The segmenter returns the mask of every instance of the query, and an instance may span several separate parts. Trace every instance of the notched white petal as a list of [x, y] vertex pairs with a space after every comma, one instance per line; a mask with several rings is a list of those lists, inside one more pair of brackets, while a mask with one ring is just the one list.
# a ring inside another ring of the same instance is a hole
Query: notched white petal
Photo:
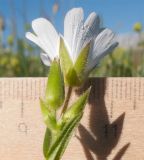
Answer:
[[94, 58], [96, 59], [93, 59], [89, 60], [88, 67], [87, 65], [87, 70], [88, 72], [99, 64], [101, 59], [102, 59], [107, 55], [113, 51], [118, 45], [118, 42], [113, 42], [110, 46], [101, 52], [99, 52], [99, 54]]
[[94, 43], [92, 51], [92, 55], [91, 55], [93, 59], [103, 52], [105, 50], [110, 47], [110, 46], [114, 41], [115, 34], [109, 29], [104, 29], [96, 38], [94, 42]]
[[40, 55], [41, 59], [44, 64], [44, 65], [49, 66], [51, 65], [51, 63], [50, 59], [48, 55], [44, 53], [41, 53]]
[[118, 46], [118, 42], [113, 42], [109, 47], [104, 50], [103, 49], [103, 53], [102, 51], [95, 59], [96, 62], [97, 60], [97, 62], [105, 56], [110, 53]]
[[81, 27], [80, 31], [77, 35], [76, 45], [75, 49], [76, 47], [75, 52], [77, 53], [76, 57], [77, 59], [77, 57], [80, 52], [89, 42], [95, 38], [100, 31], [100, 19], [98, 15], [94, 12], [92, 12], [88, 17], [84, 24]]
[[39, 45], [39, 41], [37, 36], [36, 36], [32, 33], [31, 32], [27, 32], [25, 36], [26, 36], [26, 38], [38, 45]]
[[88, 64], [88, 68], [87, 66], [88, 71], [90, 70], [97, 65], [102, 58], [113, 51], [114, 48], [117, 47], [118, 43], [114, 41], [115, 35], [110, 29], [104, 29], [96, 38], [90, 52]]
[[39, 18], [35, 20], [32, 23], [32, 27], [34, 31], [38, 37], [40, 41], [40, 42], [43, 47], [42, 47], [45, 52], [48, 53], [49, 57], [52, 59], [54, 59], [54, 57], [58, 57], [59, 55], [58, 48], [59, 50], [59, 36], [53, 25], [52, 26], [51, 22], [44, 18]]
[[[49, 20], [48, 20], [44, 18], [38, 18], [32, 21], [32, 27], [36, 34], [41, 35], [42, 33], [42, 35], [49, 30], [49, 33], [58, 35], [54, 27]], [[50, 32], [51, 31], [53, 32]]]
[[90, 33], [88, 33], [94, 36], [95, 36], [99, 33], [100, 27], [100, 19], [98, 15], [94, 12], [92, 12], [88, 17], [84, 24], [84, 27], [88, 27], [89, 29], [89, 30]]
[[68, 44], [72, 52], [72, 55], [74, 58], [75, 50], [77, 42], [78, 35], [83, 24], [84, 17], [83, 10], [82, 8], [75, 8], [71, 10], [66, 14], [64, 22], [64, 37]]

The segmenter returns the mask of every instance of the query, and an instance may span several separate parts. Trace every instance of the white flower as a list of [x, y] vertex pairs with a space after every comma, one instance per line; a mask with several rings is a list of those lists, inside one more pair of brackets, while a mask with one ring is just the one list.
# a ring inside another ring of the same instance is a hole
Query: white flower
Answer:
[[[92, 12], [88, 17], [84, 23], [84, 16], [83, 9], [81, 8], [74, 8], [67, 13], [65, 17], [64, 24], [64, 34], [63, 39], [64, 41], [70, 57], [74, 65], [77, 59], [81, 51], [89, 42], [91, 46], [87, 62], [86, 71], [88, 72], [98, 64], [101, 59], [102, 58], [107, 54], [111, 52], [117, 45], [117, 42], [114, 42], [114, 34], [111, 30], [107, 29], [104, 29], [100, 28], [100, 20], [96, 13]], [[26, 35], [26, 37], [35, 43], [42, 48], [45, 53], [41, 53], [41, 58], [44, 64], [48, 66], [49, 66], [51, 62], [55, 58], [59, 57], [60, 36], [59, 35], [56, 31], [52, 24], [47, 20], [43, 18], [35, 19], [32, 23], [32, 27], [36, 35], [33, 34], [29, 32]]]

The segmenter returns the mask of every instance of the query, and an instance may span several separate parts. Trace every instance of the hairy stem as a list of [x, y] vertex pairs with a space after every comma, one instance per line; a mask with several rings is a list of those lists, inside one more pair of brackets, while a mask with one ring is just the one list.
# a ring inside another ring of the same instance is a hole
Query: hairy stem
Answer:
[[63, 107], [61, 114], [62, 115], [66, 112], [69, 102], [72, 92], [72, 87], [68, 87], [68, 91], [67, 94]]

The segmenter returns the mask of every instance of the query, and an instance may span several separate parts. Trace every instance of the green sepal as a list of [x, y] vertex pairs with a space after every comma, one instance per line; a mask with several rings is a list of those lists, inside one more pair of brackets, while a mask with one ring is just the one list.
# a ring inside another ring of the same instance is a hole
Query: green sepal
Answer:
[[77, 75], [76, 71], [75, 71], [73, 63], [70, 56], [69, 55], [67, 48], [66, 48], [64, 40], [61, 37], [60, 40], [60, 60], [63, 73], [64, 73], [65, 83], [70, 86], [76, 86], [80, 85], [80, 82]]
[[47, 155], [46, 160], [60, 160], [66, 148], [71, 137], [74, 130], [77, 126], [82, 117], [82, 114], [80, 114], [78, 115], [67, 123], [66, 124], [58, 137], [55, 142], [50, 149]]
[[57, 130], [58, 128], [56, 119], [55, 114], [55, 112], [54, 111], [49, 109], [47, 103], [46, 105], [46, 101], [45, 103], [41, 98], [40, 101], [41, 110], [45, 124], [47, 125], [47, 127], [53, 130]]
[[76, 72], [74, 68], [70, 68], [67, 74], [66, 75], [66, 83], [70, 86], [79, 86], [81, 84]]
[[71, 106], [65, 113], [62, 118], [63, 123], [64, 122], [70, 119], [75, 117], [76, 116], [81, 113], [83, 113], [83, 111], [87, 102], [88, 96], [89, 98], [90, 90], [92, 88], [90, 88], [86, 91], [84, 91], [86, 92], [82, 94], [75, 103], [71, 105]]
[[43, 144], [43, 151], [44, 157], [46, 157], [48, 153], [49, 149], [51, 145], [52, 139], [52, 133], [50, 129], [48, 128], [46, 128], [46, 130]]
[[80, 86], [83, 82], [85, 78], [85, 70], [87, 63], [90, 47], [90, 43], [89, 43], [83, 48], [78, 57], [74, 65], [73, 63], [70, 56], [69, 55], [67, 48], [66, 48], [64, 40], [61, 37], [60, 39], [60, 58], [63, 74], [64, 72], [65, 83], [69, 85], [70, 86]]
[[45, 99], [46, 97], [46, 102], [48, 105], [50, 107], [55, 110], [59, 108], [63, 103], [65, 94], [64, 91], [64, 83], [63, 76], [61, 70], [59, 61], [55, 60], [54, 60], [51, 65], [48, 77], [47, 85], [46, 90]]
[[85, 77], [85, 70], [87, 65], [88, 57], [90, 49], [90, 43], [88, 43], [82, 50], [79, 55], [75, 63], [74, 67], [78, 77], [80, 80], [80, 81], [84, 81], [83, 80]]
[[73, 63], [70, 57], [67, 49], [65, 45], [65, 43], [62, 37], [60, 39], [60, 48], [59, 52], [60, 56], [60, 59], [62, 70], [65, 76], [69, 71], [69, 69], [73, 67]]

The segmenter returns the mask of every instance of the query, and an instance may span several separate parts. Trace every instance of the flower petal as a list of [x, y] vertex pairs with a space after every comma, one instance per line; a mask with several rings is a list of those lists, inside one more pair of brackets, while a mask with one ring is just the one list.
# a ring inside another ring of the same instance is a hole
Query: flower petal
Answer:
[[100, 31], [100, 19], [98, 15], [94, 12], [92, 12], [87, 19], [84, 24], [81, 28], [81, 29], [77, 36], [77, 40], [74, 42], [76, 42], [76, 46], [75, 49], [76, 47], [75, 53], [77, 53], [76, 57], [74, 58], [76, 59], [81, 50], [90, 42], [90, 40], [94, 39]]
[[44, 64], [44, 65], [49, 66], [51, 65], [51, 62], [49, 56], [45, 53], [41, 53], [40, 55], [41, 59]]
[[46, 19], [42, 18], [39, 18], [35, 20], [32, 23], [32, 27], [35, 33], [36, 33], [38, 37], [40, 42], [43, 46], [44, 51], [49, 54], [50, 59], [54, 59], [55, 57], [59, 56], [59, 51], [58, 53], [59, 47], [59, 36], [52, 24]]
[[91, 52], [90, 56], [92, 56], [89, 58], [94, 59], [105, 50], [111, 45], [114, 39], [115, 34], [109, 29], [104, 29], [96, 38], [94, 41], [94, 42]]
[[75, 8], [71, 10], [66, 14], [64, 22], [64, 37], [68, 44], [71, 50], [70, 55], [73, 61], [74, 57], [73, 53], [74, 54], [73, 50], [75, 49], [74, 43], [75, 44], [76, 42], [76, 38], [78, 38], [77, 35], [79, 33], [80, 29], [83, 24], [84, 15], [83, 14], [83, 9], [81, 8]]
[[88, 17], [84, 24], [85, 27], [89, 27], [90, 29], [88, 30], [92, 33], [89, 34], [98, 33], [99, 31], [100, 23], [100, 19], [98, 15], [94, 12], [92, 12]]
[[33, 34], [34, 33], [28, 32], [27, 32], [25, 36], [27, 36], [25, 37], [39, 46], [42, 47], [40, 44], [38, 37]]
[[101, 59], [105, 56], [110, 53], [118, 46], [118, 42], [114, 42], [110, 47], [105, 50], [100, 54], [99, 53], [99, 57], [98, 55], [91, 63], [88, 63], [87, 71], [89, 72], [91, 70], [98, 65]]
[[92, 48], [91, 49], [89, 57], [88, 66], [88, 70], [90, 70], [97, 65], [102, 58], [109, 53], [113, 51], [112, 50], [119, 44], [116, 42], [114, 42], [114, 36], [115, 36], [113, 32], [111, 30], [107, 29], [104, 30], [97, 36], [95, 40]]

